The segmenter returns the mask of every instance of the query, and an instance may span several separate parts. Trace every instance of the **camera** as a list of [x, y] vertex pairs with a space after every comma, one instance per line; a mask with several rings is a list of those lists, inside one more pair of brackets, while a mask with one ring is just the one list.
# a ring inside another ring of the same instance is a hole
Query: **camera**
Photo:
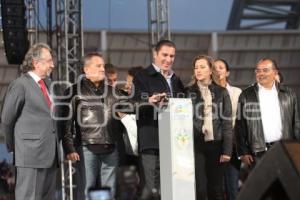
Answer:
[[160, 102], [168, 102], [169, 99], [167, 95], [165, 94], [161, 95], [160, 94], [157, 98], [157, 101]]

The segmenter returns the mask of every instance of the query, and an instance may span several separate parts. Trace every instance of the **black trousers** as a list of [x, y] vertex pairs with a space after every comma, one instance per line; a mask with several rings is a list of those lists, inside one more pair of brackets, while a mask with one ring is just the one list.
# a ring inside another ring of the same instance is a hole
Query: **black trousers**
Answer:
[[194, 143], [195, 153], [195, 167], [196, 189], [196, 194], [197, 200], [205, 200], [207, 196], [208, 200], [224, 200], [224, 192], [223, 188], [224, 174], [226, 167], [226, 163], [220, 163], [220, 158], [222, 151], [222, 145], [221, 141], [209, 141], [211, 142]]
[[142, 182], [140, 195], [139, 200], [156, 200], [160, 199], [160, 173], [159, 158], [158, 151], [149, 151], [142, 153], [138, 156], [140, 156], [141, 168], [141, 176]]

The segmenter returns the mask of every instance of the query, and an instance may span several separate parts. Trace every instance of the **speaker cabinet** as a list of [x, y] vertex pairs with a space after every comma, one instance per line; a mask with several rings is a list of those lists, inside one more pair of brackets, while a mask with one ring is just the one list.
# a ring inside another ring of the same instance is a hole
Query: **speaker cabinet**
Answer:
[[264, 155], [260, 161], [250, 173], [246, 181], [242, 187], [238, 195], [237, 200], [263, 200], [267, 199], [278, 200], [300, 200], [300, 142], [290, 141], [283, 141], [276, 144]]
[[24, 0], [1, 0], [2, 25], [3, 31], [3, 36], [5, 52], [7, 60], [9, 64], [21, 64], [27, 51], [29, 47], [28, 34], [26, 26], [26, 18], [25, 14], [26, 10]]

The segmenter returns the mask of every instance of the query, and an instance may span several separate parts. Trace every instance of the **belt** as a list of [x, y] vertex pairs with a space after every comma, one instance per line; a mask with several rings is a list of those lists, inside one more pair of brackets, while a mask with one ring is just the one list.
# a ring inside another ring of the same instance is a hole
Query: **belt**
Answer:
[[267, 151], [262, 151], [260, 152], [255, 152], [254, 155], [256, 157], [262, 157], [266, 152]]
[[260, 157], [266, 153], [266, 151], [267, 151], [276, 143], [274, 142], [267, 142], [265, 143], [266, 147], [266, 150], [264, 151], [256, 152], [255, 151], [254, 156], [259, 157]]
[[269, 143], [265, 143], [267, 150], [268, 150], [276, 143], [274, 142], [267, 142]]

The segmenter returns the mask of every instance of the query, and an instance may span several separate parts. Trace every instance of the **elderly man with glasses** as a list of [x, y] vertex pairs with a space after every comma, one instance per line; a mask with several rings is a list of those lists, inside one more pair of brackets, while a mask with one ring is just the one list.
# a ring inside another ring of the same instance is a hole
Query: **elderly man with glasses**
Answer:
[[51, 200], [55, 198], [56, 180], [56, 175], [58, 167], [58, 140], [57, 121], [52, 117], [55, 112], [55, 100], [52, 96], [50, 88], [51, 83], [49, 76], [54, 69], [54, 65], [50, 47], [43, 43], [39, 43], [32, 46], [26, 54], [22, 66], [22, 75], [15, 80], [9, 85], [4, 102], [1, 119], [1, 130], [4, 134], [8, 151], [13, 153], [14, 157], [14, 164], [16, 167], [16, 177], [15, 200]]

